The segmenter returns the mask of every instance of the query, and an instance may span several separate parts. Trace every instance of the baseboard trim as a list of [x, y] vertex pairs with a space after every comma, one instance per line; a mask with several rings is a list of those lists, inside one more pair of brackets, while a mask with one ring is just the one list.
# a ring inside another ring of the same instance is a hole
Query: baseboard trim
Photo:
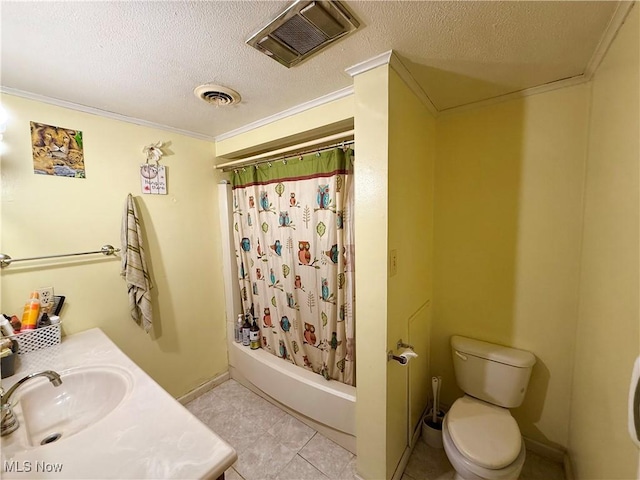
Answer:
[[565, 478], [565, 480], [574, 480], [575, 478], [573, 472], [573, 467], [569, 456], [566, 452], [563, 458], [563, 463]]
[[204, 383], [182, 396], [176, 399], [183, 405], [188, 403], [212, 389], [230, 379], [230, 375], [228, 371]]
[[560, 448], [552, 447], [548, 445], [539, 442], [523, 436], [524, 441], [526, 449], [552, 461], [562, 464], [566, 455], [566, 451]]
[[392, 477], [392, 480], [400, 480], [404, 474], [404, 470], [405, 470], [415, 446], [419, 440], [421, 435], [423, 414], [420, 418], [418, 425], [418, 427], [414, 429], [409, 445], [405, 449], [396, 469]]

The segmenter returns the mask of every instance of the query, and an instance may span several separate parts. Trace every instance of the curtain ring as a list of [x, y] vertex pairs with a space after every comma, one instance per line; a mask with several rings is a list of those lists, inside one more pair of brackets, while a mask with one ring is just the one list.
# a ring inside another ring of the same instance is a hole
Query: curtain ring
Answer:
[[268, 167], [271, 168], [272, 166], [271, 162], [267, 162]]

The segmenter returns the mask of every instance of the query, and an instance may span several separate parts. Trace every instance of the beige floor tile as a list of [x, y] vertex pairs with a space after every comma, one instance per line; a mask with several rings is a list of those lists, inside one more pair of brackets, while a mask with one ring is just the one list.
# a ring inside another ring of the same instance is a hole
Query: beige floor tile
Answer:
[[[270, 479], [287, 480], [312, 480], [329, 478], [339, 480], [355, 480], [357, 457], [235, 381], [229, 380], [190, 402], [186, 408], [236, 449], [240, 459], [226, 474], [227, 480], [266, 480]], [[455, 473], [443, 449], [434, 449], [419, 439], [413, 451], [401, 480], [451, 480]], [[565, 480], [563, 465], [528, 451], [526, 461], [519, 480]]]
[[325, 475], [304, 459], [298, 455], [296, 455], [277, 476], [277, 480], [330, 480]]
[[564, 480], [565, 477], [563, 465], [541, 456], [533, 452], [527, 451], [525, 463], [520, 476], [520, 480]]
[[244, 480], [240, 474], [233, 468], [229, 468], [229, 469], [225, 471], [225, 480]]
[[416, 480], [443, 480], [448, 476], [452, 476], [454, 470], [449, 462], [443, 449], [432, 448], [422, 441], [420, 439], [416, 444], [405, 469], [404, 473]]
[[289, 414], [285, 414], [280, 420], [271, 427], [268, 432], [278, 439], [279, 442], [291, 449], [297, 452], [306, 445], [316, 432], [312, 429]]
[[339, 480], [357, 480], [356, 473], [357, 475], [357, 457], [354, 455], [352, 458], [342, 471], [339, 476]]
[[227, 402], [222, 400], [215, 394], [212, 389], [204, 394], [185, 405], [185, 407], [201, 421], [206, 424], [215, 416], [223, 412], [228, 412], [230, 408]]
[[300, 450], [299, 454], [310, 463], [331, 479], [338, 479], [341, 474], [354, 455], [350, 452], [325, 437], [317, 432], [310, 441]]
[[276, 478], [284, 468], [292, 460], [296, 453], [278, 442], [271, 434], [264, 433], [255, 443], [244, 450], [238, 453], [238, 459], [234, 467], [237, 472], [246, 480], [272, 480]]

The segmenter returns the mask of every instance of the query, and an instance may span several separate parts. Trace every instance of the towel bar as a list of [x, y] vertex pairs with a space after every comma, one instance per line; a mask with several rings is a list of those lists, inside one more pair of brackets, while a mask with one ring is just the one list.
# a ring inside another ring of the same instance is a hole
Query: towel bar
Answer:
[[34, 257], [15, 259], [12, 258], [8, 255], [0, 253], [0, 269], [8, 266], [12, 263], [20, 261], [26, 261], [35, 260], [64, 257], [84, 255], [101, 253], [107, 256], [120, 252], [120, 249], [115, 248], [111, 245], [103, 245], [100, 250], [96, 251], [85, 252], [65, 254], [53, 255]]

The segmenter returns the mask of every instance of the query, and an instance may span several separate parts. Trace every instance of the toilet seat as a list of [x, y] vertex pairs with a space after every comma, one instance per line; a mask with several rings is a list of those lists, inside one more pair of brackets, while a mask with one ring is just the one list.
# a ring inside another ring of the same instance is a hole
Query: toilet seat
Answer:
[[449, 434], [458, 451], [465, 457], [476, 465], [489, 469], [501, 469], [513, 463], [522, 450], [522, 438], [517, 423], [508, 410], [468, 396], [465, 396], [455, 401], [447, 415]]

